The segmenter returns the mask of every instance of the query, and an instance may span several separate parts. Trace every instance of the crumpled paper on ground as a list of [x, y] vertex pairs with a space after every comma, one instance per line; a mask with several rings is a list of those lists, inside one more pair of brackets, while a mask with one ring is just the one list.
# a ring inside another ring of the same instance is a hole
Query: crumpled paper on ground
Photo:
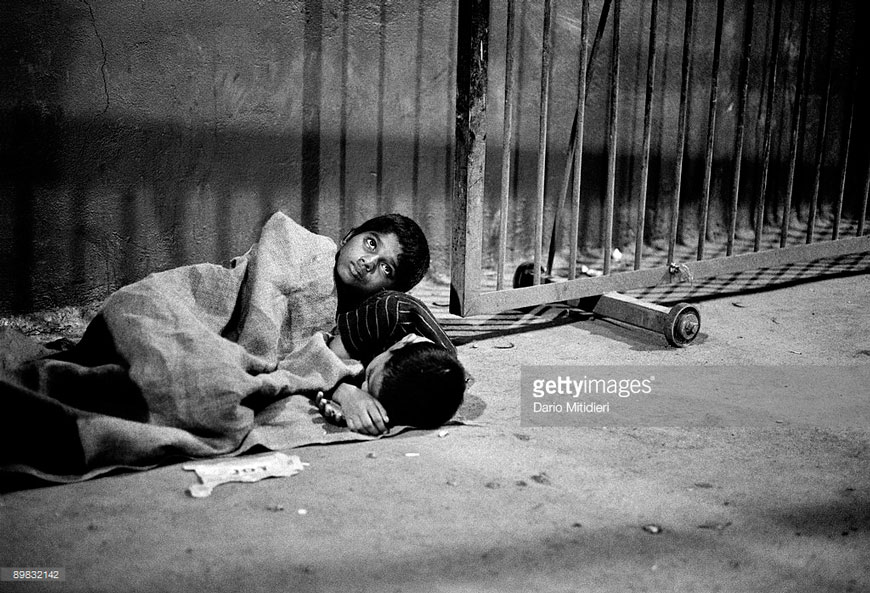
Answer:
[[221, 484], [233, 482], [256, 482], [269, 477], [288, 477], [296, 474], [303, 470], [306, 464], [297, 456], [292, 456], [279, 452], [270, 452], [261, 454], [232, 458], [215, 461], [186, 463], [182, 466], [184, 470], [195, 471], [202, 483], [191, 485], [188, 489], [189, 494], [196, 498], [208, 497], [215, 487]]

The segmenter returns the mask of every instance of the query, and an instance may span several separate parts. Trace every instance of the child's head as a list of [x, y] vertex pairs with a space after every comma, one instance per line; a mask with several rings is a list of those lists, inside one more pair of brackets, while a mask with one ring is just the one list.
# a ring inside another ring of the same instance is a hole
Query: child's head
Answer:
[[428, 244], [424, 234], [416, 222], [405, 216], [393, 213], [374, 217], [348, 232], [342, 241], [336, 256], [335, 272], [337, 284], [344, 293], [358, 299], [384, 289], [407, 291], [414, 287], [423, 277], [428, 270], [430, 259]]
[[362, 387], [381, 402], [392, 425], [405, 425], [423, 428], [434, 428], [442, 425], [451, 419], [463, 402], [466, 382], [465, 370], [456, 356], [443, 347], [415, 334], [408, 334], [387, 350], [373, 359], [366, 369], [366, 379]]

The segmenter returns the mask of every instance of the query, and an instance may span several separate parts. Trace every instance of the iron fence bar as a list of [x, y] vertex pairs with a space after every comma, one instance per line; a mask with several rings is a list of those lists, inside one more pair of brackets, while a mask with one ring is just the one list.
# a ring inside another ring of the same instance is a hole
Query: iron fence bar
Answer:
[[748, 0], [746, 7], [744, 30], [743, 56], [740, 74], [740, 82], [741, 90], [734, 158], [735, 166], [732, 188], [729, 228], [726, 249], [726, 255], [732, 255], [736, 232], [743, 146], [745, 131], [745, 125], [746, 107], [749, 83], [748, 76], [748, 71], [751, 58], [754, 0]]
[[863, 203], [860, 215], [856, 232], [856, 237], [861, 237], [864, 235], [865, 223], [868, 207], [868, 196], [870, 196], [870, 158], [868, 161], [865, 177], [864, 192]]
[[834, 220], [832, 232], [832, 240], [838, 240], [839, 234], [843, 207], [848, 166], [849, 153], [851, 141], [851, 137], [854, 115], [854, 100], [850, 106], [850, 111], [848, 119], [848, 124], [842, 152], [842, 156], [840, 176], [840, 181], [834, 215]]
[[507, 0], [507, 17], [505, 79], [504, 95], [504, 119], [501, 170], [501, 180], [499, 238], [496, 280], [497, 289], [501, 290], [504, 286], [504, 271], [506, 260], [506, 254], [510, 189], [511, 157], [511, 151], [513, 135], [513, 117], [514, 105], [513, 89], [515, 76], [514, 71], [514, 54], [515, 50], [513, 40], [514, 0]]
[[804, 4], [800, 51], [794, 103], [792, 113], [790, 141], [789, 169], [786, 190], [783, 203], [780, 239], [780, 249], [787, 246], [791, 212], [791, 206], [798, 154], [800, 145], [799, 136], [806, 107], [804, 88], [809, 39], [809, 26], [810, 16], [814, 9], [814, 0], [807, 0]]
[[817, 137], [816, 163], [815, 174], [808, 218], [806, 234], [806, 242], [811, 244], [814, 235], [822, 168], [824, 159], [824, 145], [828, 120], [832, 78], [832, 64], [836, 31], [835, 23], [839, 4], [838, 0], [834, 0], [831, 6], [826, 63], [826, 87], [821, 109], [821, 120], [819, 133]]
[[773, 110], [776, 97], [776, 89], [778, 69], [779, 40], [781, 23], [782, 0], [776, 0], [774, 8], [774, 28], [772, 38], [771, 62], [769, 71], [768, 88], [764, 133], [762, 176], [756, 203], [755, 222], [754, 251], [760, 251], [763, 232], [765, 204], [770, 164], [771, 142], [774, 115]]
[[722, 33], [724, 17], [724, 0], [717, 0], [717, 11], [713, 61], [712, 65], [710, 99], [708, 118], [708, 127], [705, 164], [702, 194], [697, 255], [698, 261], [703, 259], [708, 224], [710, 191], [715, 140], [719, 77], [721, 51]]
[[595, 36], [591, 49], [587, 65], [586, 82], [588, 87], [595, 68], [595, 61], [600, 44], [607, 26], [608, 16], [611, 8], [612, 0], [604, 0]]
[[835, 208], [832, 235], [832, 240], [838, 240], [845, 192], [846, 181], [848, 169], [848, 159], [851, 140], [851, 136], [854, 113], [854, 102], [850, 107], [849, 120], [843, 147], [840, 177], [840, 181]]
[[456, 114], [452, 216], [451, 280], [450, 313], [462, 315], [475, 308], [479, 294], [482, 256], [482, 213], [486, 143], [486, 129], [485, 120], [487, 85], [489, 0], [462, 0], [458, 9], [456, 95]]
[[[579, 232], [580, 198], [582, 159], [582, 140], [578, 149], [574, 151], [574, 170], [570, 235], [570, 249], [568, 278], [573, 280], [576, 276]], [[588, 24], [589, 0], [582, 0], [581, 13], [581, 32], [578, 81], [577, 116], [577, 137], [582, 139], [584, 134], [586, 89]], [[549, 267], [552, 268], [552, 254], [554, 253], [555, 231], [551, 237], [550, 258]], [[554, 222], [558, 217], [558, 210]]]
[[678, 139], [675, 176], [675, 185], [672, 197], [668, 252], [667, 261], [673, 264], [675, 254], [679, 217], [681, 183], [685, 146], [687, 139], [687, 128], [686, 124], [688, 105], [689, 83], [691, 75], [691, 45], [693, 33], [693, 0], [686, 0], [682, 64], [681, 66], [682, 76], [677, 135]]
[[644, 244], [646, 204], [648, 189], [649, 167], [649, 158], [651, 139], [651, 116], [655, 77], [656, 55], [656, 33], [658, 14], [658, 0], [652, 0], [651, 7], [647, 75], [644, 114], [640, 193], [638, 201], [634, 262], [634, 269], [640, 269]]
[[[859, 54], [861, 52], [855, 51], [852, 56], [853, 64], [853, 86], [850, 100], [848, 120], [842, 153], [841, 162], [840, 183], [837, 198], [832, 236], [832, 240], [837, 240], [839, 235], [848, 169], [848, 164], [854, 120], [856, 100], [860, 90], [859, 80], [861, 72]], [[861, 34], [862, 25], [860, 19], [855, 19], [855, 36], [856, 41]]]
[[[677, 283], [679, 275], [672, 272], [669, 265], [629, 271], [596, 277], [584, 277], [573, 280], [559, 281], [523, 288], [482, 293], [466, 314], [472, 315], [574, 300], [615, 291], [622, 292], [635, 289]], [[820, 259], [870, 251], [870, 236], [843, 238], [839, 240], [794, 245], [786, 249], [773, 249], [756, 252], [752, 251], [737, 255], [685, 262], [682, 266], [685, 272], [697, 280], [704, 277], [715, 276]]]
[[543, 38], [541, 56], [541, 77], [538, 156], [535, 225], [534, 274], [533, 284], [541, 284], [541, 264], [543, 248], [543, 223], [546, 169], [549, 87], [551, 52], [550, 22], [551, 18], [551, 0], [544, 0], [543, 25]]
[[[555, 213], [561, 212], [567, 196], [568, 187], [571, 180], [571, 168], [576, 159], [578, 148], [582, 157], [582, 144], [583, 138], [582, 133], [578, 133], [578, 124], [579, 112], [575, 110], [574, 119], [569, 137], [569, 148], [566, 158], [557, 206]], [[588, 87], [594, 67], [600, 41], [605, 29], [612, 0], [605, 0], [599, 19], [597, 30], [587, 62], [587, 67], [584, 84]], [[555, 253], [559, 218], [557, 214], [554, 218], [548, 255], [547, 274], [551, 274]]]
[[620, 59], [619, 54], [620, 40], [619, 36], [620, 20], [620, 0], [614, 0], [613, 7], [613, 20], [610, 93], [610, 113], [608, 127], [608, 161], [607, 184], [605, 203], [605, 215], [603, 265], [603, 271], [605, 275], [610, 274], [611, 264], [612, 240], [614, 212], [617, 145], [618, 138], [617, 134], [619, 87], [619, 73]]

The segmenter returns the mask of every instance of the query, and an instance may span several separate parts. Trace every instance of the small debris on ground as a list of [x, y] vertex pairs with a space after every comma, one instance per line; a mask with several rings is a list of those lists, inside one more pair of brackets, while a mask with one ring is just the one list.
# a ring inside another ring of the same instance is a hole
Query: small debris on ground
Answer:
[[642, 529], [647, 532], [653, 534], [660, 534], [665, 530], [659, 525], [650, 523], [643, 526], [642, 525]]
[[531, 476], [532, 480], [539, 484], [545, 485], [549, 485], [552, 483], [550, 479], [545, 472], [541, 472], [541, 473]]
[[284, 506], [280, 504], [273, 504], [275, 505], [270, 505], [266, 507], [268, 511], [275, 512], [280, 512], [285, 510]]
[[406, 457], [419, 457], [420, 455], [420, 453], [412, 452], [408, 452], [403, 455]]
[[447, 436], [449, 433], [449, 431], [447, 430], [442, 430], [438, 432], [437, 435], [439, 438], [443, 438]]
[[308, 512], [307, 509], [301, 508], [297, 510], [297, 513], [300, 515], [307, 515]]
[[732, 524], [729, 520], [728, 522], [714, 522], [698, 525], [698, 528], [703, 529], [710, 529], [719, 531], [723, 530]]

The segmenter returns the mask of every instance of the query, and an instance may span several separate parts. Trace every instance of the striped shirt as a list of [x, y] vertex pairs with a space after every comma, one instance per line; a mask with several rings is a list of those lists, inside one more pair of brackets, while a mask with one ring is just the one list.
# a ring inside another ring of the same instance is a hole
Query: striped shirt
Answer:
[[455, 355], [455, 347], [427, 307], [419, 300], [405, 293], [394, 291], [383, 291], [369, 297], [356, 308], [337, 315], [336, 322], [344, 345], [351, 357], [367, 365], [374, 357], [385, 351], [404, 336], [412, 333], [425, 337], [442, 346]]

